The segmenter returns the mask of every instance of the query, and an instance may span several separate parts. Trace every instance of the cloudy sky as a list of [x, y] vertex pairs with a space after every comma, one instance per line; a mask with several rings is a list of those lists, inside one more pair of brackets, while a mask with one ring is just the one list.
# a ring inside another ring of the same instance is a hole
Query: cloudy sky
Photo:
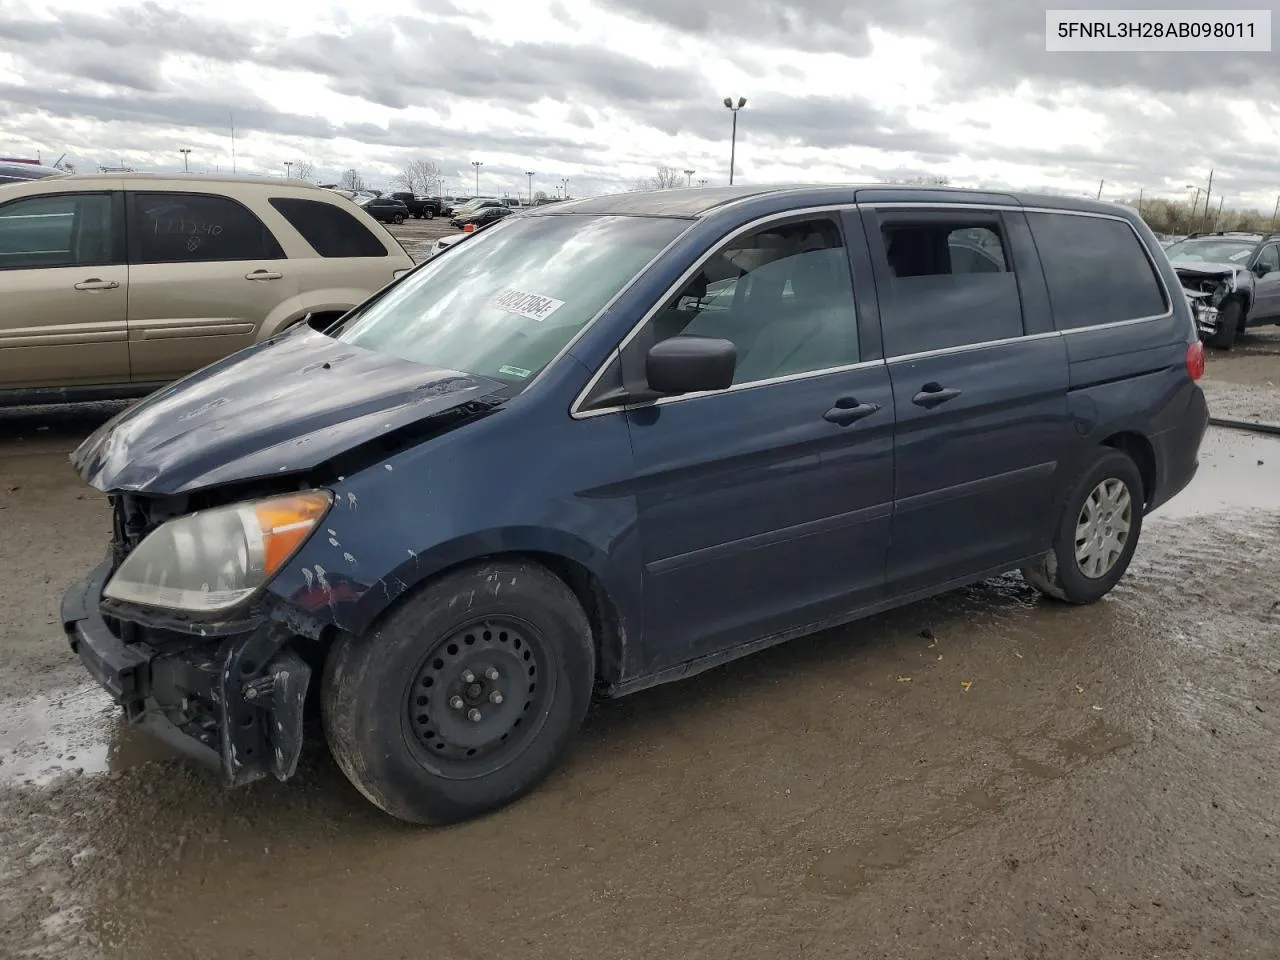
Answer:
[[1103, 179], [1103, 197], [1185, 196], [1216, 167], [1215, 185], [1230, 205], [1271, 209], [1280, 188], [1280, 89], [1275, 54], [1046, 54], [1043, 7], [1023, 0], [368, 0], [183, 0], [0, 0], [0, 155], [67, 156], [83, 169], [122, 163], [142, 169], [181, 169], [180, 147], [189, 147], [193, 170], [231, 169], [233, 117], [237, 169], [282, 174], [285, 161], [310, 161], [324, 180], [354, 166], [374, 186], [385, 186], [408, 159], [439, 162], [449, 191], [474, 190], [472, 160], [480, 160], [482, 192], [525, 191], [527, 169], [548, 193], [565, 177], [572, 195], [626, 189], [663, 163], [713, 184], [727, 182], [730, 120], [723, 97], [748, 97], [739, 119], [737, 178], [742, 181], [871, 181], [927, 173], [950, 176], [952, 183], [1094, 193]]

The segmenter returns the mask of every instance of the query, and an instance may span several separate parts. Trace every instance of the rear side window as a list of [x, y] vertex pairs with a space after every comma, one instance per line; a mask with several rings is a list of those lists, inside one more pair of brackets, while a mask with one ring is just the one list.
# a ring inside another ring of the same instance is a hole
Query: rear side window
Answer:
[[331, 203], [297, 198], [271, 198], [269, 202], [299, 233], [322, 258], [340, 258], [386, 257], [388, 253], [384, 244], [350, 213]]
[[891, 284], [890, 306], [883, 330], [887, 358], [1015, 338], [1023, 335], [1023, 320], [1017, 283], [998, 216], [991, 214], [963, 214], [911, 215], [898, 222], [888, 217], [882, 221], [882, 236]]
[[1027, 217], [1041, 261], [1057, 329], [1064, 330], [1163, 315], [1169, 308], [1154, 268], [1134, 230], [1125, 221], [1089, 216], [1047, 213], [1028, 213]]
[[138, 192], [133, 194], [129, 236], [132, 263], [210, 262], [284, 259], [283, 250], [268, 229], [251, 211], [229, 198], [204, 194]]

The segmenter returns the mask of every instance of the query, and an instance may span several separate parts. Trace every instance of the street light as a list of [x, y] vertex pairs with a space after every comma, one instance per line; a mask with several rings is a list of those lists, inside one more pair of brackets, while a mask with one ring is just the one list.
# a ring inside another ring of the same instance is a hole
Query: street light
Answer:
[[569, 199], [569, 192], [568, 187], [569, 179], [566, 177], [561, 180], [564, 190], [564, 199]]
[[529, 204], [532, 205], [533, 201], [532, 177], [534, 176], [534, 171], [526, 171], [526, 175], [528, 178], [528, 186]]
[[687, 186], [691, 186], [692, 180], [692, 176], [696, 171], [692, 169], [686, 169], [683, 171], [686, 175], [687, 179]]
[[1274, 233], [1276, 229], [1277, 217], [1280, 216], [1280, 196], [1278, 196], [1275, 207], [1273, 211], [1273, 215], [1271, 223], [1271, 229]]
[[286, 171], [286, 179], [291, 178], [291, 169], [293, 165], [293, 161], [285, 161], [284, 164]]
[[478, 197], [480, 191], [479, 184], [479, 176], [480, 168], [484, 163], [480, 161], [471, 161], [472, 164], [475, 169], [475, 192]]
[[708, 181], [704, 178], [700, 178], [699, 182], [700, 186], [705, 187]]
[[732, 112], [731, 155], [729, 177], [729, 184], [733, 185], [736, 148], [736, 135], [737, 115], [739, 110], [744, 107], [747, 102], [746, 98], [739, 97], [736, 102], [730, 97], [726, 97], [723, 102], [724, 106]]
[[184, 172], [189, 172], [188, 157], [191, 152], [191, 148], [179, 148], [179, 152], [183, 155], [184, 167]]

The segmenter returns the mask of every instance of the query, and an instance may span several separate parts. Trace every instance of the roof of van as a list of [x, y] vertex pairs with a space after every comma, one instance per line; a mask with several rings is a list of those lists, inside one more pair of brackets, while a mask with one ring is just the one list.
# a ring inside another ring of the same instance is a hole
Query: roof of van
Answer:
[[1082, 198], [957, 188], [871, 183], [867, 184], [777, 184], [687, 188], [621, 193], [568, 201], [536, 207], [531, 215], [558, 215], [567, 213], [660, 216], [695, 219], [705, 216], [731, 203], [772, 196], [791, 195], [798, 206], [861, 202], [971, 203], [1053, 208], [1112, 214], [1126, 209], [1110, 203]]
[[156, 181], [202, 183], [231, 183], [284, 185], [294, 187], [310, 187], [319, 189], [316, 184], [299, 179], [262, 175], [172, 173], [128, 172], [70, 174], [60, 179], [68, 181], [99, 181], [103, 180], [133, 182], [137, 181], [148, 182]]

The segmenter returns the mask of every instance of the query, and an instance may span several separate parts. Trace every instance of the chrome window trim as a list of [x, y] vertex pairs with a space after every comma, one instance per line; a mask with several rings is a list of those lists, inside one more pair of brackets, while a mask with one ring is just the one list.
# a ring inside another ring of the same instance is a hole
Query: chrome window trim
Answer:
[[575, 411], [572, 415], [574, 419], [583, 419], [635, 409], [644, 409], [683, 401], [727, 394], [776, 384], [815, 378], [832, 374], [885, 365], [886, 361], [880, 359], [830, 367], [732, 385], [724, 390], [704, 391], [660, 398], [656, 400], [637, 404], [618, 405], [589, 411]]
[[1003, 345], [1061, 337], [1064, 332], [1055, 330], [1029, 335], [1005, 338], [971, 344], [965, 344], [902, 355], [886, 359], [885, 362], [890, 365], [949, 355], [965, 353]]
[[[919, 360], [935, 356], [966, 352], [1018, 342], [1052, 338], [1170, 319], [1174, 316], [1173, 298], [1149, 248], [1129, 219], [1121, 215], [1043, 206], [1028, 206], [979, 202], [970, 203], [926, 201], [870, 201], [862, 203], [833, 203], [765, 215], [735, 229], [698, 259], [665, 291], [611, 352], [575, 397], [569, 411], [571, 417], [578, 420], [635, 409], [640, 409], [762, 386], [876, 366]], [[827, 368], [731, 386], [722, 391], [707, 391], [664, 398], [640, 404], [624, 404], [583, 412], [580, 407], [622, 350], [632, 341], [666, 301], [676, 292], [720, 249], [744, 233], [771, 222], [798, 216], [880, 209], [946, 210], [1060, 214], [1118, 221], [1128, 226], [1144, 253], [1169, 307], [1159, 314], [1142, 317], [945, 348]], [[612, 306], [611, 302], [578, 333], [570, 347]], [[549, 363], [535, 378], [540, 377], [551, 367]], [[739, 200], [723, 205], [730, 206], [743, 201]], [[651, 261], [635, 279], [652, 265]]]

